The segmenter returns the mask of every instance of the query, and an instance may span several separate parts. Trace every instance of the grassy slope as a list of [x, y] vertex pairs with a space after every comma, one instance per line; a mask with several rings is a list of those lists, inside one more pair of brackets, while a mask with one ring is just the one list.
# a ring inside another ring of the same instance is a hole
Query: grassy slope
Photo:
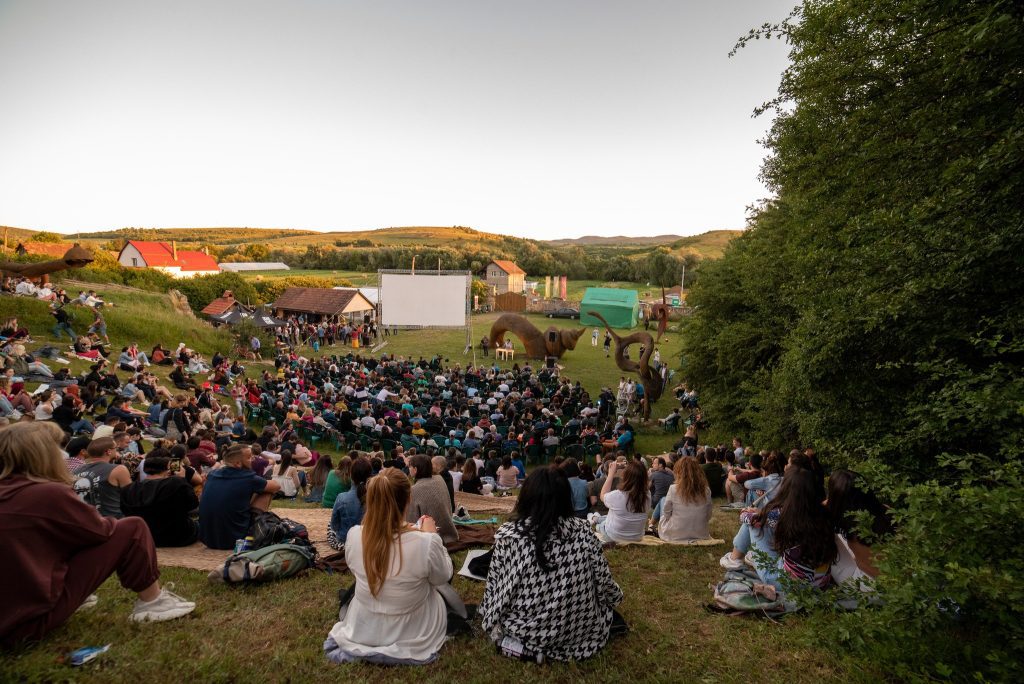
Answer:
[[[198, 681], [315, 681], [326, 675], [351, 677], [358, 681], [493, 681], [498, 670], [506, 677], [531, 681], [621, 681], [624, 675], [643, 681], [749, 682], [752, 663], [757, 671], [783, 681], [814, 682], [823, 680], [878, 681], [878, 672], [815, 647], [813, 621], [793, 616], [780, 625], [766, 620], [725, 618], [707, 613], [702, 607], [710, 598], [709, 585], [721, 579], [717, 560], [724, 548], [621, 548], [607, 552], [614, 574], [627, 596], [620, 609], [633, 630], [594, 659], [581, 664], [534, 667], [500, 658], [484, 638], [461, 638], [447, 645], [438, 662], [426, 668], [396, 669], [356, 666], [335, 670], [321, 659], [321, 642], [335, 620], [337, 589], [350, 583], [352, 577], [318, 573], [262, 587], [229, 588], [208, 584], [204, 573], [176, 568], [164, 569], [162, 579], [176, 583], [176, 591], [198, 602], [197, 612], [188, 618], [159, 625], [137, 626], [126, 620], [134, 597], [112, 578], [99, 590], [100, 605], [78, 615], [39, 644], [0, 656], [0, 681], [51, 681], [142, 682], [188, 678]], [[157, 340], [173, 345], [180, 340], [208, 353], [228, 342], [224, 333], [170, 313], [160, 295], [108, 291], [104, 294], [117, 305], [106, 314], [115, 345], [134, 339], [147, 346]], [[384, 351], [411, 356], [438, 354], [465, 365], [463, 330], [425, 330], [404, 332], [390, 339]], [[584, 335], [578, 348], [564, 356], [565, 373], [593, 391], [617, 381], [620, 373]], [[49, 338], [50, 319], [43, 304], [19, 298], [0, 297], [0, 316], [17, 314], [41, 341]], [[78, 647], [113, 643], [111, 651], [76, 671], [62, 663], [62, 655]], [[639, 451], [658, 454], [675, 438], [655, 430], [642, 430], [638, 438]], [[713, 535], [729, 540], [736, 529], [735, 514], [716, 510], [712, 525]], [[457, 576], [455, 586], [468, 602], [479, 603], [484, 585]], [[494, 318], [493, 314], [473, 318], [474, 341], [485, 335]], [[678, 352], [678, 337], [671, 334], [661, 347], [664, 360]], [[533, 318], [538, 326], [574, 327], [576, 322]], [[672, 403], [665, 399], [654, 409], [657, 416], [667, 412]], [[76, 360], [70, 368], [79, 373], [87, 364]], [[457, 554], [455, 562], [459, 568], [465, 554]], [[84, 311], [76, 319], [85, 326]]]

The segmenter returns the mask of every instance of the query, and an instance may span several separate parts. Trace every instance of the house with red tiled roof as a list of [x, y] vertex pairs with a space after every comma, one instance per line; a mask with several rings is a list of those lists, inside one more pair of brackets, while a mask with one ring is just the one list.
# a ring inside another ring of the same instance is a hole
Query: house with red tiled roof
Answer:
[[525, 271], [513, 262], [508, 260], [493, 260], [486, 266], [484, 276], [485, 281], [495, 294], [503, 294], [507, 292], [520, 293], [524, 292]]
[[211, 301], [207, 306], [202, 309], [201, 313], [208, 316], [216, 316], [227, 312], [233, 309], [250, 312], [251, 308], [244, 305], [240, 302], [236, 300], [231, 290], [224, 290], [222, 296]]
[[118, 262], [123, 266], [130, 268], [151, 268], [160, 270], [176, 278], [185, 278], [201, 275], [220, 273], [221, 269], [214, 258], [202, 251], [177, 250], [176, 242], [161, 242], [129, 240], [118, 254]]

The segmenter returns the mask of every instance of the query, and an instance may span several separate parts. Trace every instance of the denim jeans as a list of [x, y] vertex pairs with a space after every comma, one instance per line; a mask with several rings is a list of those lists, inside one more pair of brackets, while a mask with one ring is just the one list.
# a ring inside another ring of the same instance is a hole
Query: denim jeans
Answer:
[[733, 541], [733, 548], [745, 554], [752, 549], [767, 555], [770, 560], [766, 561], [755, 557], [755, 568], [762, 581], [778, 586], [778, 578], [781, 560], [778, 554], [774, 549], [774, 534], [769, 527], [755, 528], [743, 522]]

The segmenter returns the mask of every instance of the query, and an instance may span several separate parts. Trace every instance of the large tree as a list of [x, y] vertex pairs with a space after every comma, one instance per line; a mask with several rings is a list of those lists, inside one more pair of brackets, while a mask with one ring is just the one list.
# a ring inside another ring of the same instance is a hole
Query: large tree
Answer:
[[[1019, 464], [1024, 444], [1024, 3], [1009, 1], [837, 0], [804, 2], [785, 23], [756, 30], [744, 40], [780, 36], [791, 42], [791, 65], [783, 75], [778, 97], [764, 108], [774, 114], [763, 177], [774, 194], [753, 216], [749, 230], [732, 244], [720, 262], [707, 264], [689, 299], [696, 311], [686, 330], [684, 360], [687, 375], [701, 391], [710, 419], [724, 431], [743, 432], [771, 445], [811, 444], [868, 473], [897, 506], [902, 558], [892, 557], [887, 570], [911, 577], [901, 594], [892, 584], [887, 616], [925, 632], [949, 625], [952, 613], [972, 627], [997, 626], [1006, 637], [959, 654], [975, 668], [993, 673], [1024, 653], [1021, 551], [1006, 552], [1007, 521], [1024, 516]], [[946, 665], [933, 660], [925, 669], [942, 674]]]

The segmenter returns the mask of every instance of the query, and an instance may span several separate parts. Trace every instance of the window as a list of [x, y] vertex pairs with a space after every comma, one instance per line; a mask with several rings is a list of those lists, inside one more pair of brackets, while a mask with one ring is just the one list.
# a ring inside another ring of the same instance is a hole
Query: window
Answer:
[[132, 266], [136, 267], [138, 266], [138, 262], [137, 258], [133, 257], [132, 258]]

